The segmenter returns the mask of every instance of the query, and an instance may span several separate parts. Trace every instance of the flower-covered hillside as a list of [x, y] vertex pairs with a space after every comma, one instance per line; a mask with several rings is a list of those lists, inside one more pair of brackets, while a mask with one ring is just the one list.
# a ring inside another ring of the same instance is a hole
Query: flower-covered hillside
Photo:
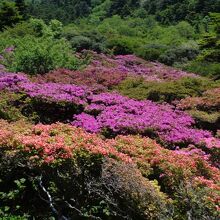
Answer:
[[[192, 110], [218, 114], [218, 91], [219, 83], [155, 63], [150, 63], [131, 55], [110, 56], [86, 52], [80, 58], [91, 56], [90, 63], [81, 70], [56, 69], [45, 74], [32, 76], [25, 73], [13, 73], [4, 68], [0, 69], [0, 120], [0, 161], [1, 165], [0, 172], [0, 197], [3, 202], [0, 206], [0, 215], [11, 216], [19, 216], [25, 219], [35, 216], [40, 219], [48, 219], [52, 216], [63, 219], [72, 219], [76, 217], [94, 219], [151, 219], [186, 219], [189, 214], [196, 219], [219, 218], [219, 191], [220, 187], [219, 156], [220, 144], [218, 122], [216, 128], [204, 125], [192, 114]], [[130, 95], [135, 87], [135, 96]], [[124, 93], [127, 87], [128, 94]]]

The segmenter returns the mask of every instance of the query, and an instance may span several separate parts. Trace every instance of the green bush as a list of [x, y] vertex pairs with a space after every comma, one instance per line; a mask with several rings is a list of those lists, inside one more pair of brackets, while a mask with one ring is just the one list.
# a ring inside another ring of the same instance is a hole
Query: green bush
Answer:
[[214, 133], [216, 133], [217, 130], [220, 129], [220, 113], [218, 112], [207, 112], [195, 109], [187, 111], [195, 120], [196, 121], [196, 125], [200, 128], [204, 129], [205, 130], [209, 130], [213, 132]]
[[10, 121], [16, 121], [21, 119], [25, 119], [25, 117], [22, 113], [22, 110], [25, 105], [26, 101], [26, 100], [22, 94], [16, 94], [7, 92], [1, 92], [0, 95], [0, 119], [4, 119]]
[[6, 120], [10, 122], [21, 120], [27, 120], [36, 123], [40, 122], [50, 124], [59, 121], [66, 122], [67, 120], [71, 120], [73, 115], [82, 111], [82, 107], [67, 103], [63, 102], [59, 102], [47, 101], [42, 99], [32, 98], [29, 97], [25, 94], [18, 94], [6, 92], [0, 92], [0, 119]]
[[197, 73], [203, 76], [207, 76], [211, 77], [215, 79], [220, 79], [220, 64], [218, 62], [214, 62], [198, 61], [193, 61], [187, 64], [188, 65], [183, 66], [183, 70], [184, 69], [191, 72]]
[[121, 55], [132, 54], [134, 50], [134, 42], [126, 38], [118, 36], [117, 38], [109, 39], [107, 43], [107, 48], [111, 50], [112, 50], [115, 55]]
[[27, 36], [21, 39], [15, 40], [15, 51], [7, 57], [7, 61], [5, 64], [7, 68], [11, 71], [18, 72], [24, 72], [32, 75], [35, 74], [43, 74], [50, 71], [61, 67], [75, 70], [80, 66], [80, 62], [73, 54], [70, 48], [70, 46], [66, 41], [62, 39], [58, 40], [51, 38], [39, 38]]
[[158, 59], [161, 62], [168, 65], [172, 65], [171, 66], [176, 63], [186, 63], [187, 61], [195, 59], [199, 53], [199, 49], [197, 47], [193, 47], [189, 45], [180, 45], [182, 46], [175, 47], [168, 50], [164, 53], [159, 56]]
[[184, 78], [176, 81], [168, 82], [147, 82], [142, 78], [128, 78], [123, 81], [119, 86], [114, 89], [118, 90], [122, 94], [127, 96], [133, 98], [140, 100], [147, 99], [158, 102], [166, 102], [171, 103], [175, 100], [179, 100], [184, 98], [188, 96], [201, 96], [203, 92], [212, 87], [217, 87], [218, 83], [214, 83], [207, 79], [199, 78]]
[[156, 44], [150, 44], [145, 46], [144, 46], [140, 48], [137, 50], [137, 54], [141, 57], [147, 60], [153, 61], [158, 60], [161, 55], [162, 54], [166, 51], [168, 47], [164, 45]]
[[[211, 190], [207, 188], [202, 188], [193, 186], [191, 185], [193, 184], [189, 183], [185, 185], [181, 184], [179, 188], [177, 189], [176, 198], [178, 198], [175, 203], [176, 207], [174, 215], [178, 216], [177, 220], [182, 219], [180, 220], [191, 219], [198, 219], [205, 220], [212, 219], [214, 220], [218, 218], [218, 213], [217, 213], [211, 209], [209, 209], [210, 205], [209, 201], [205, 199], [205, 195]], [[206, 207], [205, 209], [203, 208]]]

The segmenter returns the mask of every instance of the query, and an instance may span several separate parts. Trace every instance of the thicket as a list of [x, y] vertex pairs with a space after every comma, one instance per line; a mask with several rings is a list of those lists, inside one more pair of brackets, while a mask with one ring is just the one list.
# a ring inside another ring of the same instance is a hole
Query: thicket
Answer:
[[[219, 35], [218, 31], [219, 21], [219, 13], [220, 1], [207, 2], [203, 1], [174, 1], [170, 2], [160, 1], [132, 1], [128, 0], [120, 1], [79, 1], [75, 0], [67, 1], [57, 1], [53, 0], [47, 1], [15, 1], [10, 0], [1, 2], [0, 11], [1, 20], [0, 29], [2, 30], [14, 25], [22, 20], [26, 20], [32, 16], [43, 19], [48, 24], [54, 19], [58, 19], [65, 24], [64, 28], [61, 32], [61, 36], [66, 39], [74, 50], [79, 51], [86, 49], [94, 50], [100, 52], [119, 54], [127, 54], [134, 53], [142, 57], [147, 60], [157, 60], [166, 64], [183, 68], [187, 70], [219, 79], [219, 66], [218, 62], [219, 58]], [[24, 32], [23, 29], [27, 29], [27, 25], [25, 21], [22, 25], [16, 26], [17, 31]]]

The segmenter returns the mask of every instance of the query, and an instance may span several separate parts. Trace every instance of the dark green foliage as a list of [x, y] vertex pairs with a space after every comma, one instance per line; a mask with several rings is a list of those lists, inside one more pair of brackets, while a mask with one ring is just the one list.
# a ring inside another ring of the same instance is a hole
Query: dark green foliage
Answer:
[[21, 120], [21, 119], [30, 121], [36, 123], [40, 122], [49, 124], [57, 122], [57, 121], [66, 122], [69, 120], [72, 120], [73, 115], [76, 114], [81, 113], [83, 109], [82, 106], [76, 106], [76, 105], [63, 102], [52, 102], [35, 98], [31, 98], [24, 94], [18, 94], [6, 92], [0, 92], [0, 118], [9, 121], [8, 122]]
[[[0, 171], [1, 180], [0, 185], [0, 197], [1, 199], [0, 210], [5, 217], [11, 214], [19, 216], [27, 213], [29, 218], [44, 219], [51, 219], [55, 218], [59, 219], [75, 219], [79, 220], [85, 219], [120, 220], [122, 215], [125, 219], [162, 219], [169, 216], [168, 203], [164, 196], [157, 188], [154, 184], [143, 178], [135, 167], [131, 165], [104, 159], [100, 156], [96, 155], [90, 155], [86, 152], [81, 151], [75, 155], [74, 159], [64, 160], [57, 163], [51, 164], [38, 165], [30, 162], [28, 153], [15, 153], [11, 155], [7, 153], [7, 148], [1, 146], [0, 160], [1, 164]], [[49, 196], [51, 196], [51, 207], [50, 204]], [[150, 215], [146, 215], [149, 211]], [[19, 218], [24, 220], [25, 218]]]
[[23, 18], [27, 18], [28, 16], [27, 12], [26, 9], [27, 11], [27, 6], [25, 2], [25, 0], [15, 0], [15, 3], [19, 11], [20, 15], [22, 15]]
[[86, 16], [91, 12], [92, 6], [91, 0], [68, 0], [70, 1], [64, 0], [51, 0], [43, 1], [45, 0], [41, 0], [37, 1], [33, 1], [29, 3], [28, 13], [38, 18], [41, 18], [47, 21], [49, 21], [52, 19], [58, 19], [65, 23], [68, 23], [72, 21], [77, 18]]
[[22, 16], [19, 11], [19, 9], [14, 2], [6, 1], [4, 1], [0, 3], [0, 31], [1, 31], [5, 28], [9, 26], [11, 26], [17, 23], [22, 20]]
[[219, 79], [220, 79], [220, 65], [219, 63], [203, 61], [194, 61], [189, 63], [185, 66], [183, 68], [188, 71], [192, 72], [197, 73], [203, 76], [208, 76], [216, 80]]
[[122, 38], [118, 37], [120, 38], [114, 38], [108, 41], [107, 46], [108, 49], [112, 50], [115, 55], [124, 55], [133, 53], [134, 49], [134, 43], [128, 39], [124, 38]]
[[191, 60], [195, 59], [199, 53], [199, 49], [195, 47], [185, 46], [181, 46], [173, 48], [172, 48], [168, 50], [159, 56], [157, 60], [158, 60], [163, 63], [171, 66], [176, 63], [184, 63]]
[[16, 121], [21, 119], [25, 119], [25, 117], [22, 113], [22, 112], [25, 108], [25, 107], [28, 103], [28, 101], [25, 96], [25, 95], [20, 94], [16, 94], [12, 93], [1, 92], [0, 95], [0, 119], [4, 119], [10, 121]]
[[139, 49], [137, 53], [139, 56], [147, 60], [152, 61], [158, 60], [161, 55], [166, 52], [169, 47], [164, 45], [156, 44], [150, 44], [145, 46], [144, 46]]
[[140, 6], [140, 0], [112, 0], [111, 3], [110, 8], [108, 10], [107, 14], [110, 16], [115, 15], [119, 15], [123, 17], [125, 17], [131, 14], [133, 11], [134, 10]]
[[211, 62], [218, 62], [220, 59], [220, 13], [210, 13], [211, 21], [210, 25], [214, 28], [214, 32], [205, 34], [201, 41], [200, 42], [200, 46], [203, 50], [199, 58], [197, 59]]
[[95, 30], [86, 30], [84, 31], [76, 30], [73, 28], [67, 28], [65, 31], [65, 28], [62, 34], [62, 37], [66, 38], [70, 43], [72, 48], [76, 50], [78, 52], [85, 49], [87, 50], [91, 50], [99, 52], [105, 52], [106, 50], [106, 38], [99, 32]]
[[163, 0], [147, 0], [143, 2], [143, 7], [147, 10], [149, 14], [154, 14], [159, 21], [163, 23], [167, 24], [183, 20], [193, 21], [195, 19], [199, 19], [199, 16], [204, 16], [208, 14], [210, 12], [218, 12], [220, 9], [220, 1], [218, 0], [211, 0], [207, 1], [203, 0], [198, 0], [194, 1], [190, 0], [173, 0], [169, 1]]

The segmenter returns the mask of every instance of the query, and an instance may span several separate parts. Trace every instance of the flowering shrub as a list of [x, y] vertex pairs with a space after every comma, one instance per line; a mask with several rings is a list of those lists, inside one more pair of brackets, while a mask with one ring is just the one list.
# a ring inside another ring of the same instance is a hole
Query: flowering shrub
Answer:
[[[176, 195], [178, 201], [178, 194], [181, 194], [183, 192], [179, 192], [181, 185], [187, 188], [188, 183], [192, 184], [196, 187], [200, 186], [202, 191], [202, 186], [208, 188], [208, 196], [206, 195], [209, 203], [214, 204], [213, 208], [219, 210], [219, 198], [219, 190], [220, 176], [219, 169], [211, 166], [207, 161], [208, 157], [204, 153], [197, 149], [191, 149], [179, 150], [171, 151], [163, 148], [157, 144], [152, 140], [146, 138], [142, 138], [138, 136], [118, 136], [113, 144], [122, 152], [130, 156], [138, 165], [143, 174], [158, 180], [162, 188], [165, 192], [169, 194]], [[190, 201], [189, 205], [193, 205], [193, 201]]]
[[196, 120], [199, 126], [213, 131], [214, 132], [216, 132], [219, 128], [220, 130], [220, 88], [216, 88], [207, 91], [203, 93], [204, 94], [200, 97], [191, 97], [193, 98], [188, 97], [184, 99], [181, 100], [177, 105], [179, 109], [183, 110], [187, 110]]
[[137, 57], [134, 55], [121, 55], [109, 57], [103, 54], [99, 55], [93, 52], [88, 52], [88, 51], [85, 53], [89, 53], [92, 57], [92, 63], [89, 65], [95, 67], [95, 68], [106, 67], [115, 71], [116, 70], [120, 71], [122, 73], [126, 73], [132, 76], [143, 76], [146, 80], [147, 81], [163, 81], [176, 80], [185, 77], [196, 77], [196, 75], [191, 73], [189, 73], [172, 68], [159, 63], [152, 62], [148, 62], [142, 59]]
[[[87, 104], [87, 98], [91, 93], [90, 89], [86, 87], [72, 85], [66, 84], [46, 83], [42, 84], [30, 82], [26, 76], [21, 74], [17, 74], [2, 72], [0, 76], [0, 91], [3, 90], [12, 91], [19, 94], [23, 93], [22, 100], [17, 100], [17, 102], [7, 101], [8, 108], [5, 105], [5, 108], [10, 109], [10, 107], [16, 111], [21, 111], [23, 115], [39, 123], [39, 121], [49, 123], [59, 121], [66, 121], [72, 118], [72, 115], [82, 111], [80, 106]], [[1, 99], [3, 98], [2, 102], [5, 103], [5, 98], [1, 97]], [[6, 119], [8, 117], [2, 117]]]
[[86, 69], [79, 71], [72, 71], [65, 69], [60, 69], [53, 71], [50, 72], [44, 75], [39, 75], [33, 79], [34, 81], [41, 82], [48, 82], [63, 83], [70, 84], [83, 85], [90, 86], [93, 90], [98, 91], [107, 91], [105, 90], [110, 89], [114, 86], [117, 85], [123, 80], [126, 78], [127, 74], [119, 71], [119, 70], [105, 67], [101, 67], [97, 68], [90, 66], [89, 65]]
[[216, 89], [209, 90], [205, 92], [204, 93], [202, 97], [197, 97], [182, 99], [178, 105], [179, 108], [182, 109], [186, 110], [187, 109], [197, 109], [199, 110], [211, 112], [212, 111], [220, 111], [220, 88], [214, 88]]
[[[71, 126], [60, 124], [45, 125], [39, 124], [32, 128], [28, 125], [22, 124], [23, 128], [20, 128], [21, 124], [16, 125], [12, 125], [8, 124], [3, 121], [0, 128], [0, 145], [4, 146], [5, 138], [14, 143], [13, 148], [21, 147], [23, 151], [29, 152], [32, 158], [42, 160], [47, 163], [52, 162], [56, 159], [63, 158], [69, 158], [73, 157], [75, 152], [82, 150], [88, 151], [89, 153], [96, 154], [118, 158], [124, 161], [131, 162], [130, 158], [124, 154], [117, 152], [117, 150], [111, 147], [111, 146], [108, 142], [106, 143], [96, 136], [94, 135], [85, 133], [83, 130], [75, 128]], [[12, 128], [13, 132], [10, 132]]]
[[110, 57], [103, 54], [98, 54], [94, 52], [89, 51], [85, 51], [85, 53], [90, 54], [88, 55], [92, 56], [92, 61], [91, 65], [92, 65], [96, 67], [106, 66], [104, 67], [116, 68], [120, 70], [122, 72], [126, 72], [130, 74], [135, 75], [146, 77], [147, 81], [168, 80], [174, 80], [179, 79], [185, 77], [196, 77], [196, 75], [191, 73], [189, 73], [172, 68], [159, 63], [153, 62], [148, 62], [134, 55], [119, 55]]
[[[159, 215], [166, 216], [173, 215], [168, 212], [167, 205], [172, 207], [172, 199], [178, 206], [174, 205], [176, 217], [180, 212], [186, 216], [190, 209], [194, 218], [201, 218], [206, 211], [209, 216], [218, 218], [219, 200], [219, 191], [220, 175], [219, 170], [209, 164], [209, 156], [200, 150], [194, 148], [171, 151], [163, 148], [154, 141], [148, 138], [142, 138], [139, 136], [119, 136], [115, 139], [108, 140], [104, 141], [99, 137], [93, 134], [89, 134], [78, 128], [59, 123], [50, 125], [31, 125], [24, 122], [14, 123], [10, 124], [4, 121], [0, 121], [0, 141], [1, 151], [0, 160], [4, 154], [5, 159], [0, 170], [1, 175], [6, 181], [11, 172], [5, 172], [3, 167], [7, 165], [14, 171], [14, 175], [21, 175], [21, 172], [28, 172], [31, 176], [28, 181], [35, 181], [35, 186], [38, 187], [45, 183], [44, 189], [50, 194], [51, 198], [64, 198], [54, 203], [54, 208], [65, 201], [70, 204], [71, 198], [78, 196], [84, 200], [81, 195], [77, 193], [79, 189], [78, 186], [85, 186], [85, 190], [87, 209], [87, 214], [93, 215], [92, 209], [88, 210], [92, 203], [98, 198], [106, 202], [113, 201], [117, 203], [117, 207], [123, 210], [123, 206], [128, 207], [132, 207], [138, 211], [132, 214], [132, 209], [128, 208], [127, 213], [130, 217], [134, 214], [142, 216], [144, 212], [151, 219]], [[194, 207], [200, 207], [202, 214], [196, 214]], [[189, 190], [193, 190], [192, 195], [184, 194], [185, 190]], [[38, 172], [43, 174], [44, 178], [36, 176]], [[73, 188], [77, 190], [67, 191], [61, 189]], [[197, 195], [201, 195], [196, 200], [192, 199]], [[112, 210], [111, 203], [106, 203], [109, 204], [108, 209]], [[6, 185], [2, 185], [1, 189], [5, 189]], [[123, 203], [118, 202], [117, 198], [123, 201]], [[166, 193], [167, 196], [160, 191], [160, 186], [162, 191]], [[88, 197], [86, 189], [90, 192]], [[82, 206], [76, 206], [81, 210]], [[181, 203], [184, 207], [178, 207]], [[22, 163], [22, 167], [17, 165]], [[22, 168], [27, 166], [27, 170]], [[24, 194], [26, 199], [28, 194]], [[39, 186], [39, 177], [41, 181]], [[115, 200], [112, 200], [111, 194]], [[88, 198], [94, 199], [88, 201]], [[109, 157], [117, 159], [109, 159]], [[15, 168], [13, 170], [12, 163]], [[141, 171], [141, 175], [137, 168]], [[73, 197], [69, 197], [70, 193]], [[53, 185], [50, 185], [52, 180]], [[30, 206], [27, 204], [26, 208]], [[14, 160], [16, 167], [13, 163]]]
[[[174, 147], [178, 146], [183, 147], [191, 144], [200, 145], [207, 142], [205, 140], [212, 137], [211, 133], [193, 128], [194, 121], [190, 116], [183, 112], [178, 110], [174, 110], [172, 106], [161, 104], [161, 105], [148, 101], [136, 101], [114, 93], [102, 93], [98, 95], [94, 95], [92, 91], [88, 87], [57, 83], [40, 83], [28, 82], [27, 78], [18, 78], [16, 77], [11, 80], [11, 74], [7, 74], [1, 77], [3, 84], [7, 81], [7, 89], [16, 90], [23, 92], [29, 96], [32, 100], [30, 110], [31, 111], [37, 112], [40, 121], [48, 123], [59, 121], [65, 121], [69, 120], [72, 114], [76, 114], [74, 117], [73, 125], [84, 128], [90, 132], [103, 132], [106, 136], [110, 136], [118, 134], [141, 134], [156, 138], [164, 144], [170, 147]], [[10, 80], [7, 79], [9, 75]]]
[[[218, 132], [219, 92], [218, 88], [207, 91], [200, 97], [187, 98], [175, 103], [178, 107], [165, 103], [159, 104], [148, 100], [140, 101], [108, 91], [120, 84], [119, 88], [126, 81], [132, 84], [133, 88], [145, 90], [147, 98], [160, 102], [165, 101], [169, 102], [187, 96], [200, 96], [203, 91], [216, 85], [190, 74], [163, 67], [155, 63], [148, 63], [132, 55], [110, 57], [93, 53], [91, 62], [83, 71], [73, 71], [61, 69], [30, 79], [25, 74], [8, 72], [2, 67], [0, 71], [0, 117], [12, 122], [0, 121], [0, 175], [2, 180], [0, 187], [4, 191], [0, 194], [0, 198], [5, 208], [21, 202], [22, 208], [20, 212], [16, 209], [12, 208], [11, 214], [21, 215], [25, 213], [41, 218], [51, 216], [74, 219], [80, 217], [96, 218], [106, 216], [122, 216], [126, 219], [171, 219], [174, 215], [176, 219], [186, 219], [189, 214], [193, 219], [212, 218], [218, 218], [219, 214], [220, 199], [219, 194], [220, 187], [219, 159], [220, 141]], [[202, 124], [198, 124], [198, 116], [194, 121], [192, 111], [203, 112], [209, 117], [217, 117], [215, 122], [216, 126], [209, 130], [214, 131], [201, 130]], [[28, 179], [22, 183], [23, 189], [10, 200], [8, 194], [16, 192], [13, 184], [9, 184], [10, 180], [15, 178], [16, 183], [24, 177]], [[26, 202], [30, 200], [28, 191], [33, 197], [32, 204], [41, 204], [41, 198], [49, 204], [47, 208], [39, 206], [32, 210]], [[42, 123], [35, 125], [28, 124], [30, 121]], [[60, 122], [70, 123], [73, 117], [72, 126]], [[121, 136], [133, 134], [142, 136]], [[129, 82], [132, 76], [135, 81]], [[20, 119], [27, 121], [14, 122]], [[182, 79], [186, 76], [191, 77]]]
[[14, 73], [4, 72], [0, 71], [0, 91], [4, 89], [14, 90], [18, 90], [19, 88], [18, 89], [18, 84], [22, 82], [26, 82], [28, 81], [27, 77], [23, 74], [18, 74]]
[[48, 73], [43, 76], [38, 76], [34, 78], [35, 81], [42, 82], [47, 82], [72, 83], [81, 85], [98, 86], [103, 86], [106, 88], [110, 89], [114, 86], [117, 85], [128, 76], [139, 77], [143, 77], [147, 81], [157, 81], [159, 82], [164, 81], [177, 80], [186, 77], [191, 77], [195, 79], [196, 75], [171, 68], [161, 64], [157, 63], [147, 62], [133, 55], [107, 56], [103, 54], [97, 54], [94, 52], [86, 51], [80, 55], [83, 59], [84, 53], [87, 56], [91, 57], [91, 62], [84, 70], [80, 71], [71, 71], [63, 69], [59, 69]]
[[126, 67], [128, 68], [129, 72], [130, 73], [135, 75], [142, 76], [148, 81], [163, 81], [176, 80], [185, 77], [196, 77], [196, 75], [191, 73], [189, 73], [179, 70], [166, 66], [160, 63], [152, 62], [147, 62], [143, 60], [132, 55], [128, 55], [122, 56], [118, 55], [120, 56], [116, 56], [116, 60], [118, 64], [122, 64]]
[[135, 134], [151, 135], [152, 137], [156, 137], [166, 145], [173, 146], [188, 146], [188, 144], [193, 144], [200, 145], [208, 138], [212, 137], [211, 133], [193, 128], [194, 121], [190, 116], [183, 112], [178, 110], [174, 110], [172, 106], [156, 104], [150, 101], [137, 101], [112, 93], [104, 93], [97, 95], [90, 96], [91, 104], [86, 107], [85, 110], [87, 114], [83, 113], [79, 115], [75, 115], [72, 123], [73, 125], [82, 127], [86, 129], [90, 132], [104, 132], [108, 131], [112, 134], [128, 134], [130, 133]]
[[[6, 192], [14, 186], [10, 184], [11, 180], [24, 178], [23, 190], [19, 196], [9, 197], [5, 196], [1, 201], [0, 208], [4, 205], [9, 205], [11, 213], [27, 213], [32, 216], [47, 216], [62, 215], [71, 218], [79, 216], [81, 217], [110, 216], [139, 216], [144, 219], [148, 218], [153, 219], [156, 217], [164, 217], [168, 214], [168, 206], [172, 204], [165, 194], [160, 191], [158, 185], [141, 176], [141, 174], [131, 161], [130, 157], [120, 152], [115, 148], [112, 147], [112, 142], [108, 141], [105, 142], [95, 135], [88, 134], [80, 129], [67, 125], [62, 124], [42, 125], [33, 126], [23, 122], [9, 124], [4, 121], [0, 121], [0, 141], [1, 151], [0, 158], [1, 164], [0, 171], [1, 177], [4, 181], [0, 182], [1, 190], [0, 195], [6, 195]], [[17, 211], [12, 204], [17, 204], [21, 207]], [[78, 209], [77, 213], [71, 211], [73, 206]], [[13, 172], [5, 172], [5, 169], [9, 169]], [[117, 184], [116, 187], [112, 188], [113, 184]], [[108, 157], [115, 158], [111, 160]], [[72, 201], [76, 199], [77, 203]], [[40, 204], [44, 201], [42, 207]], [[65, 208], [64, 212], [61, 207]], [[129, 177], [133, 176], [133, 180]]]
[[27, 82], [29, 83], [23, 83], [20, 85], [20, 89], [24, 91], [26, 93], [31, 97], [46, 99], [58, 102], [64, 101], [63, 102], [75, 103], [73, 104], [81, 105], [86, 104], [87, 100], [86, 101], [87, 96], [91, 94], [89, 90], [85, 87], [82, 87], [74, 85], [67, 84], [47, 83], [41, 84], [37, 83], [33, 83]]

